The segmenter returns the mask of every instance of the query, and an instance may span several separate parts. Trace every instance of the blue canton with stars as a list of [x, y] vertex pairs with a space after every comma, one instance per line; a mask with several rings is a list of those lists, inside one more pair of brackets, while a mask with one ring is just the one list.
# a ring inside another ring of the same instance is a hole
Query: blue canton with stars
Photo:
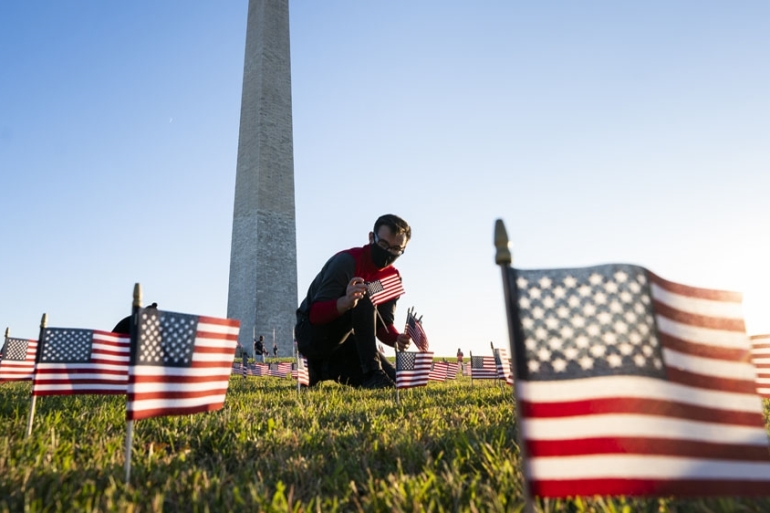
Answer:
[[93, 335], [93, 330], [79, 329], [53, 328], [48, 328], [44, 330], [43, 341], [40, 358], [40, 362], [47, 363], [88, 363], [91, 359]]
[[573, 269], [522, 270], [510, 269], [511, 289], [515, 290], [520, 323], [519, 333], [516, 337], [517, 349], [517, 364], [520, 375], [527, 380], [562, 380], [611, 375], [636, 375], [665, 378], [665, 371], [656, 329], [649, 285], [645, 269], [636, 265], [610, 264], [601, 266]]
[[139, 314], [138, 329], [138, 349], [132, 359], [132, 364], [143, 365], [153, 365], [171, 367], [188, 367], [192, 364], [193, 358], [195, 337], [197, 332], [198, 316], [162, 311], [152, 308], [141, 310]]
[[24, 339], [11, 338], [6, 338], [6, 342], [3, 348], [2, 355], [2, 360], [17, 361], [25, 361], [27, 352], [28, 340]]

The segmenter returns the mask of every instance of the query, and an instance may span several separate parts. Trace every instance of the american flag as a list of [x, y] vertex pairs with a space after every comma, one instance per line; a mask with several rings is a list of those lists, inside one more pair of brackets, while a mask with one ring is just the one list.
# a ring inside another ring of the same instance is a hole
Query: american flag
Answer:
[[529, 456], [527, 465], [532, 494], [547, 497], [610, 495], [766, 495], [770, 489], [770, 458], [760, 398], [756, 394], [755, 376], [738, 293], [690, 287], [666, 281], [640, 266], [612, 264], [586, 268], [524, 271], [507, 268], [513, 313], [517, 388], [522, 414], [522, 433]]
[[447, 379], [456, 379], [458, 371], [459, 368], [461, 364], [459, 363], [455, 363], [457, 364], [450, 364], [447, 368]]
[[367, 293], [374, 307], [378, 305], [399, 297], [405, 292], [403, 288], [401, 277], [395, 269], [392, 274], [375, 281], [366, 283]]
[[269, 372], [269, 376], [284, 378], [290, 375], [292, 370], [292, 362], [280, 362], [278, 363], [274, 363], [270, 365]]
[[251, 375], [259, 377], [262, 376], [269, 376], [269, 365], [264, 363], [255, 363], [251, 368]]
[[441, 381], [445, 381], [447, 379], [449, 364], [446, 362], [434, 362], [431, 370], [429, 374], [429, 380]]
[[11, 381], [24, 381], [31, 380], [33, 376], [35, 367], [35, 361], [38, 342], [34, 340], [6, 337], [2, 352], [2, 359], [0, 359], [0, 382]]
[[497, 371], [494, 356], [475, 356], [471, 355], [470, 377], [473, 379], [497, 379]]
[[307, 365], [307, 359], [302, 355], [298, 353], [297, 358], [297, 376], [298, 384], [308, 386], [310, 382], [309, 377], [309, 373]]
[[505, 381], [508, 385], [513, 385], [513, 375], [510, 358], [506, 349], [504, 348], [495, 348], [493, 352], [494, 356], [497, 374], [497, 378]]
[[222, 408], [227, 390], [240, 324], [237, 320], [225, 319], [169, 312], [149, 308], [140, 310], [136, 338], [131, 343], [127, 411], [127, 421], [166, 415], [180, 415], [216, 410]]
[[427, 384], [433, 358], [433, 352], [406, 352], [398, 351], [396, 354], [396, 386], [398, 389], [422, 386]]
[[421, 351], [427, 351], [429, 347], [428, 339], [422, 327], [421, 321], [418, 320], [414, 315], [410, 313], [407, 318], [406, 330], [417, 347]]
[[752, 346], [751, 352], [752, 354], [752, 360], [756, 369], [757, 392], [761, 397], [770, 398], [770, 334], [764, 334], [762, 335], [755, 335], [750, 337]]
[[33, 380], [32, 395], [38, 396], [87, 394], [98, 395], [108, 395], [125, 394], [127, 389], [130, 342], [130, 336], [115, 333], [85, 329], [45, 328], [43, 332], [39, 359]]

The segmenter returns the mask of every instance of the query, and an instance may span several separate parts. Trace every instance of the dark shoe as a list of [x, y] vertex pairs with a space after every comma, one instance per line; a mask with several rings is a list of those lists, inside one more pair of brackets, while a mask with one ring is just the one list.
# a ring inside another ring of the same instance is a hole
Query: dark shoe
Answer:
[[369, 373], [365, 378], [360, 388], [369, 389], [376, 389], [395, 388], [395, 384], [383, 370], [379, 369]]

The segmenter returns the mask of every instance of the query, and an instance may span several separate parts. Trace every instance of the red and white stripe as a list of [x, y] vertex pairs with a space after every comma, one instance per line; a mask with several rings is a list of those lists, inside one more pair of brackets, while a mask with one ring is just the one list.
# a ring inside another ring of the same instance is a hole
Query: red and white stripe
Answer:
[[757, 393], [764, 398], [770, 398], [770, 334], [763, 334], [761, 335], [755, 335], [750, 337], [752, 346], [751, 352], [752, 356], [752, 360], [755, 367], [756, 375]]

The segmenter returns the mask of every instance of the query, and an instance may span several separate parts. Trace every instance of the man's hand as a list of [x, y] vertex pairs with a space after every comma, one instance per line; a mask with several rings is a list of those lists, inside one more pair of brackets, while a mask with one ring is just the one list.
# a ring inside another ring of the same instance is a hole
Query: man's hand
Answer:
[[351, 309], [355, 308], [359, 300], [363, 298], [367, 290], [363, 278], [359, 277], [353, 277], [347, 286], [345, 295], [341, 297], [337, 300], [337, 311], [341, 314]]
[[403, 351], [407, 349], [411, 342], [411, 336], [407, 333], [402, 333], [398, 335], [396, 342], [396, 346], [399, 351]]

